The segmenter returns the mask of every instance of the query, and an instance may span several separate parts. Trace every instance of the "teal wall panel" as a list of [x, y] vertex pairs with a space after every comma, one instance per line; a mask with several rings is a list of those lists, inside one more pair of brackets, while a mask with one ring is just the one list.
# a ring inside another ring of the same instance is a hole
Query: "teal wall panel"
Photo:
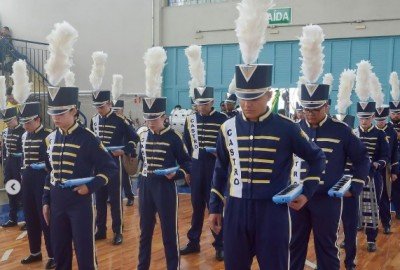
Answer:
[[[332, 103], [331, 112], [334, 114], [340, 73], [346, 68], [356, 68], [356, 64], [363, 59], [371, 60], [372, 64], [385, 92], [385, 99], [387, 103], [390, 97], [389, 74], [393, 71], [400, 72], [400, 36], [380, 37], [326, 40], [323, 45], [325, 57], [324, 74], [331, 72], [335, 78], [331, 93]], [[202, 57], [206, 64], [206, 84], [215, 88], [215, 101], [217, 105], [225, 98], [227, 89], [234, 73], [234, 66], [242, 62], [238, 44], [225, 44], [223, 45], [205, 45], [202, 49]], [[297, 82], [300, 75], [300, 57], [298, 41], [287, 41], [283, 42], [271, 42], [266, 44], [260, 53], [258, 63], [274, 64], [273, 86], [279, 88], [296, 87]], [[168, 60], [164, 72], [164, 94], [168, 99], [168, 110], [171, 110], [177, 103], [187, 108], [190, 103], [188, 96], [188, 82], [190, 78], [187, 61], [184, 51], [185, 47], [167, 47]], [[354, 92], [352, 96], [353, 104], [348, 112], [354, 114], [357, 99]], [[323, 80], [321, 75], [320, 82]]]

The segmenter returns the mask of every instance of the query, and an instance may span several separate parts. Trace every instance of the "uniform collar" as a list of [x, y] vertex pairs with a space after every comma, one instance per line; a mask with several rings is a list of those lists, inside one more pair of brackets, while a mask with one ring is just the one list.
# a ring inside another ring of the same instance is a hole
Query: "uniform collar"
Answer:
[[[160, 131], [159, 135], [162, 135], [171, 129], [171, 127], [169, 126], [165, 128]], [[147, 129], [153, 134], [155, 134], [151, 129]]]
[[212, 109], [209, 114], [210, 115], [202, 115], [199, 113], [198, 112], [199, 116], [204, 117], [211, 116], [216, 112], [214, 108], [212, 108]]
[[64, 135], [69, 135], [73, 133], [79, 126], [79, 125], [76, 121], [67, 131], [68, 132], [64, 133], [61, 128], [58, 128], [59, 132]]
[[359, 128], [361, 131], [366, 133], [371, 131], [375, 126], [373, 124], [371, 127], [366, 130], [365, 130], [360, 126]]
[[381, 130], [386, 131], [386, 130], [388, 126], [388, 124], [384, 124], [386, 125], [382, 128], [380, 128]]
[[16, 125], [14, 128], [9, 128], [9, 130], [16, 130], [21, 127], [21, 124]]
[[34, 132], [34, 133], [38, 133], [39, 132], [43, 129], [43, 125], [41, 124]]
[[[258, 122], [260, 122], [266, 120], [271, 114], [272, 112], [268, 107], [267, 110], [264, 114], [263, 113], [260, 117], [259, 115]], [[242, 117], [244, 121], [249, 121], [245, 116], [242, 110]]]
[[[328, 115], [327, 114], [323, 120], [319, 122], [318, 126], [321, 127], [326, 123], [328, 119]], [[311, 127], [311, 126], [305, 118], [304, 120], [305, 122], [310, 129]]]
[[111, 108], [109, 113], [108, 113], [104, 116], [102, 116], [100, 115], [101, 118], [108, 118], [113, 112], [113, 111]]

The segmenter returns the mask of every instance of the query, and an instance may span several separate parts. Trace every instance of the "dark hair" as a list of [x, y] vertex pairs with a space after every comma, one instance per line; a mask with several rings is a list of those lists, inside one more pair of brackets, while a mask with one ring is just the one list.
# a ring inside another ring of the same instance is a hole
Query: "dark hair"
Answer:
[[7, 87], [6, 91], [6, 95], [12, 95], [12, 90], [14, 89], [10, 86], [8, 87]]
[[181, 104], [180, 106], [179, 104], [175, 106], [174, 109], [182, 109]]
[[10, 31], [10, 28], [7, 26], [3, 26], [2, 28], [7, 30]]
[[286, 113], [285, 109], [279, 109], [278, 112], [278, 114], [285, 115]]
[[226, 102], [222, 101], [220, 102], [220, 106], [222, 106], [226, 104], [224, 103]]

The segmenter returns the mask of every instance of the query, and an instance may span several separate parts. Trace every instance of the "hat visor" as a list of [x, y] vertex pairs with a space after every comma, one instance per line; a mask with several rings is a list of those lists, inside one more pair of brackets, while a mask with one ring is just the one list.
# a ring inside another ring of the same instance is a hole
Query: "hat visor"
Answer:
[[193, 102], [197, 105], [205, 105], [215, 100], [212, 98], [208, 98], [210, 99], [197, 99]]
[[37, 118], [38, 116], [39, 115], [34, 115], [36, 116], [23, 117], [22, 116], [19, 120], [21, 124], [24, 124], [29, 122]]
[[375, 115], [374, 114], [373, 112], [358, 112], [357, 115], [358, 118], [364, 119], [369, 118]]
[[253, 100], [257, 99], [261, 97], [268, 91], [270, 91], [271, 88], [267, 87], [269, 88], [257, 89], [236, 89], [235, 93], [238, 99], [245, 100]]
[[165, 112], [161, 112], [159, 113], [144, 113], [143, 116], [144, 120], [155, 120], [163, 116], [164, 114], [165, 116]]
[[308, 101], [300, 101], [301, 106], [303, 107], [302, 110], [305, 109], [316, 109], [320, 108], [326, 104], [327, 104], [327, 101], [314, 101], [316, 102]]
[[4, 118], [2, 119], [4, 123], [7, 123], [11, 121], [15, 118], [17, 118], [17, 116], [13, 116], [9, 118]]
[[235, 104], [236, 102], [237, 101], [230, 100], [226, 100], [223, 102], [228, 103]]
[[387, 116], [381, 117], [380, 115], [379, 117], [375, 116], [375, 120], [378, 121], [385, 121], [387, 118]]
[[102, 102], [94, 102], [92, 103], [94, 107], [99, 108], [103, 106], [108, 102], [110, 101], [104, 101]]
[[389, 111], [392, 113], [400, 113], [400, 109], [390, 109]]

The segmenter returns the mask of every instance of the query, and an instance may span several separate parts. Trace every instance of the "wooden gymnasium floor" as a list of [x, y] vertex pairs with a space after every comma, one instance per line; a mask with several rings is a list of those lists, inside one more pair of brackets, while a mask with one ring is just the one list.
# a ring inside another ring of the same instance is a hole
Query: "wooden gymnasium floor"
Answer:
[[[124, 235], [124, 243], [120, 246], [116, 247], [111, 245], [111, 233], [109, 225], [108, 239], [97, 242], [99, 269], [136, 269], [138, 253], [138, 241], [139, 233], [137, 200], [133, 207], [125, 207], [125, 213], [124, 222], [125, 226]], [[363, 233], [359, 233], [358, 269], [383, 270], [391, 270], [400, 269], [400, 221], [394, 220], [392, 227], [392, 234], [388, 236], [381, 234], [378, 237], [378, 252], [370, 254], [366, 252], [366, 248], [365, 237]], [[44, 259], [42, 263], [37, 263], [27, 266], [22, 266], [19, 261], [25, 256], [29, 254], [28, 249], [28, 241], [26, 236], [21, 239], [16, 240], [21, 234], [20, 229], [15, 227], [10, 229], [0, 229], [0, 261], [6, 251], [12, 249], [12, 251], [8, 259], [0, 262], [0, 269], [8, 270], [15, 269], [43, 269], [47, 259], [45, 251], [43, 248]], [[200, 254], [185, 256], [181, 257], [181, 269], [199, 269], [203, 270], [212, 269], [224, 269], [222, 262], [217, 262], [214, 258], [214, 250], [211, 245], [212, 237], [206, 224], [203, 229], [201, 252]], [[190, 195], [180, 195], [179, 222], [180, 241], [181, 245], [187, 243], [186, 234], [190, 224], [191, 210]], [[161, 237], [160, 227], [157, 224], [154, 237], [151, 269], [165, 269], [165, 265], [164, 254]], [[309, 247], [308, 260], [315, 263], [315, 256], [313, 250], [313, 245], [311, 240]], [[259, 269], [255, 259], [254, 259], [253, 269]], [[341, 251], [341, 260], [343, 263], [344, 255]], [[76, 263], [74, 260], [74, 269], [77, 269]], [[306, 266], [306, 269], [313, 269]], [[342, 240], [343, 236], [339, 238]]]

